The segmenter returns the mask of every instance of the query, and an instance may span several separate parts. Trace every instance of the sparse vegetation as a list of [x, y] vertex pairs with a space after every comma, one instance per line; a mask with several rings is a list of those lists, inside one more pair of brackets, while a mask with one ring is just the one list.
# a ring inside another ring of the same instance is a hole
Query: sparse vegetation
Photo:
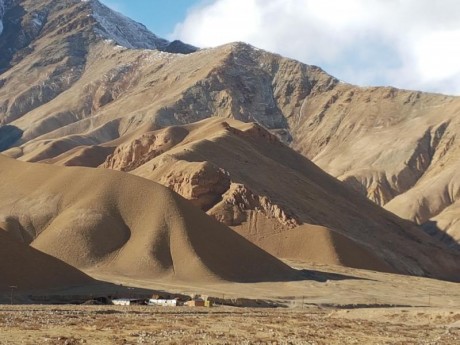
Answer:
[[209, 309], [138, 307], [79, 306], [2, 306], [0, 310], [0, 345], [29, 344], [74, 345], [79, 344], [198, 344], [378, 344], [456, 344], [460, 339], [459, 311], [439, 309], [420, 308], [396, 309], [336, 310], [315, 308], [301, 309], [243, 309], [224, 307]]

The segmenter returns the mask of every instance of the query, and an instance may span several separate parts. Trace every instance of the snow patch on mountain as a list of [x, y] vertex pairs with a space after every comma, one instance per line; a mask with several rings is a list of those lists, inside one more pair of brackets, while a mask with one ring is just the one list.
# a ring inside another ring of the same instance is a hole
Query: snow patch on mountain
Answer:
[[152, 33], [143, 25], [115, 11], [95, 0], [84, 0], [81, 2], [85, 2], [89, 3], [92, 9], [92, 16], [99, 23], [98, 34], [107, 39], [111, 39], [118, 44], [131, 49], [164, 49], [171, 43], [168, 41], [158, 37]]

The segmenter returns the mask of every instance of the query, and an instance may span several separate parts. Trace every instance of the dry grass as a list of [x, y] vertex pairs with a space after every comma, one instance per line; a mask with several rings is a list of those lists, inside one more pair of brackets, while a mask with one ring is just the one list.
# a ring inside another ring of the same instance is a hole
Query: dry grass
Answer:
[[191, 309], [183, 307], [175, 308], [91, 306], [66, 306], [62, 307], [48, 306], [2, 306], [0, 310], [0, 344], [57, 344], [61, 345], [88, 344], [247, 344], [457, 344], [460, 340], [460, 311], [439, 308], [373, 309], [336, 310], [315, 308], [297, 309], [240, 309], [224, 307]]

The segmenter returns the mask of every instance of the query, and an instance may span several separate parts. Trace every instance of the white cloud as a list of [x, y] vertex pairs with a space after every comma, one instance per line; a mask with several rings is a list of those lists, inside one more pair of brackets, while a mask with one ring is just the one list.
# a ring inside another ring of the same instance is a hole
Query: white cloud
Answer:
[[177, 25], [172, 36], [201, 47], [214, 46], [234, 41], [244, 41], [261, 48], [294, 58], [306, 63], [319, 65], [335, 76], [350, 82], [369, 85], [392, 85], [405, 88], [460, 94], [460, 1], [453, 0], [281, 0], [212, 0], [192, 9], [185, 20]]

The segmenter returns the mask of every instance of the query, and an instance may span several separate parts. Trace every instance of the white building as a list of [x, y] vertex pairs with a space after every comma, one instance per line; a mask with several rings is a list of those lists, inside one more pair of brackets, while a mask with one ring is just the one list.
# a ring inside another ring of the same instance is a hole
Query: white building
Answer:
[[114, 305], [127, 306], [131, 305], [131, 300], [129, 299], [116, 299], [112, 300], [112, 302]]
[[148, 304], [148, 305], [153, 306], [168, 306], [173, 307], [178, 306], [178, 300], [176, 299], [149, 299]]
[[136, 299], [130, 298], [132, 299], [124, 298], [119, 298], [121, 299], [116, 299], [112, 300], [112, 303], [115, 305], [123, 306], [138, 305], [145, 305], [146, 300], [144, 299]]

